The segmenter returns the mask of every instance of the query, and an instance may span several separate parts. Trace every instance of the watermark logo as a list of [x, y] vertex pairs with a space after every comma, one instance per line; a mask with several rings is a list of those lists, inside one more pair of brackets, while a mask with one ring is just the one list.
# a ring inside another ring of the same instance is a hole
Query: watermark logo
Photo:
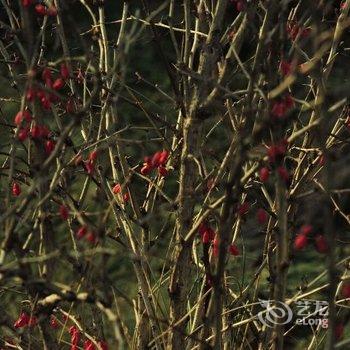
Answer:
[[292, 319], [293, 313], [291, 309], [287, 304], [280, 301], [276, 302], [272, 300], [259, 300], [260, 304], [264, 310], [258, 313], [258, 318], [264, 325], [268, 327], [272, 327], [276, 324], [281, 324], [281, 325], [289, 323]]
[[292, 322], [296, 325], [317, 326], [324, 328], [328, 327], [328, 301], [310, 300], [300, 300], [294, 303], [297, 310], [293, 312], [292, 308], [287, 304], [283, 302], [271, 300], [258, 300], [263, 310], [258, 313], [257, 317], [261, 323], [268, 327], [272, 327], [275, 325], [281, 325], [288, 324]]

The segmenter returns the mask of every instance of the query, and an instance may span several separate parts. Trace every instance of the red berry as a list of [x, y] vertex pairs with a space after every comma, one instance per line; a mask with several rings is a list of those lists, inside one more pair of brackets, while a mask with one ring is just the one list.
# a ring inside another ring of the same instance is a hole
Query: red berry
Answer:
[[168, 170], [164, 167], [163, 166], [159, 166], [158, 168], [158, 172], [160, 176], [164, 177], [168, 174]]
[[238, 1], [236, 4], [236, 8], [238, 12], [240, 12], [244, 10], [245, 9], [245, 5], [243, 1]]
[[54, 82], [52, 86], [53, 89], [55, 90], [59, 90], [63, 88], [64, 84], [65, 84], [63, 79], [61, 78], [57, 78]]
[[91, 175], [92, 175], [95, 169], [94, 163], [90, 161], [88, 161], [84, 163], [85, 168], [88, 174]]
[[311, 28], [304, 28], [301, 33], [301, 37], [304, 38], [308, 37], [309, 36], [311, 32]]
[[300, 231], [299, 229], [299, 233], [304, 235], [308, 235], [312, 232], [313, 228], [311, 225], [308, 224], [306, 225], [301, 226]]
[[152, 167], [157, 167], [162, 164], [160, 162], [162, 158], [162, 153], [164, 152], [159, 151], [157, 152], [153, 155], [153, 156], [151, 160], [151, 163]]
[[66, 103], [65, 108], [66, 112], [70, 114], [75, 113], [76, 111], [76, 105], [73, 98], [69, 98]]
[[100, 345], [101, 350], [108, 350], [108, 345], [106, 341], [102, 341], [98, 342], [99, 347]]
[[278, 168], [277, 170], [280, 177], [284, 182], [288, 182], [289, 180], [289, 174], [285, 167], [281, 167], [283, 166], [279, 167]]
[[30, 320], [30, 316], [26, 313], [25, 312], [21, 313], [19, 317], [16, 321], [13, 326], [17, 329], [18, 328], [22, 328], [27, 326]]
[[67, 220], [69, 216], [69, 212], [67, 207], [66, 206], [62, 204], [59, 209], [59, 214], [62, 219], [63, 220]]
[[97, 160], [98, 153], [97, 150], [93, 150], [95, 151], [90, 152], [88, 158], [89, 161], [93, 163]]
[[51, 80], [52, 80], [52, 73], [50, 69], [46, 67], [45, 69], [44, 67], [42, 74], [42, 78], [44, 81]]
[[42, 137], [41, 136], [41, 131], [40, 126], [36, 125], [33, 125], [31, 129], [31, 137], [35, 139]]
[[268, 181], [270, 173], [268, 168], [266, 167], [264, 167], [260, 169], [259, 174], [260, 181], [264, 183]]
[[45, 144], [45, 151], [47, 155], [50, 155], [54, 149], [55, 147], [55, 142], [51, 140], [47, 140]]
[[52, 6], [48, 8], [47, 13], [48, 16], [53, 17], [57, 16], [57, 8], [54, 6]]
[[276, 144], [275, 145], [271, 145], [267, 150], [267, 154], [270, 162], [273, 163], [275, 162], [284, 156], [287, 151], [287, 149], [288, 141], [283, 139]]
[[76, 76], [76, 79], [79, 84], [82, 84], [83, 83], [85, 78], [84, 75], [84, 74], [81, 69], [78, 69]]
[[300, 29], [298, 25], [293, 21], [289, 21], [287, 25], [287, 32], [292, 41], [294, 41], [296, 38], [298, 34]]
[[75, 326], [71, 326], [69, 329], [69, 334], [72, 335], [76, 333], [79, 333], [79, 331], [77, 327]]
[[148, 164], [150, 167], [151, 165], [152, 158], [148, 156], [145, 156], [144, 159], [144, 165]]
[[97, 240], [96, 241], [96, 237], [94, 233], [90, 231], [87, 235], [86, 237], [87, 241], [88, 241], [92, 244], [95, 244]]
[[292, 108], [294, 105], [294, 101], [291, 95], [289, 94], [287, 94], [284, 98], [284, 100], [283, 100], [286, 107], [288, 109]]
[[25, 128], [21, 128], [18, 133], [18, 139], [22, 142], [26, 140], [29, 134], [29, 128], [27, 127]]
[[47, 14], [47, 10], [46, 7], [41, 4], [37, 4], [35, 7], [35, 10], [38, 15], [45, 16]]
[[96, 348], [94, 344], [91, 340], [86, 340], [84, 343], [84, 348], [82, 349], [87, 350], [95, 350]]
[[28, 88], [26, 95], [26, 99], [30, 102], [34, 101], [36, 94], [35, 90], [32, 88]]
[[322, 153], [318, 158], [318, 163], [321, 167], [322, 166], [325, 164], [325, 157]]
[[29, 7], [32, 3], [33, 5], [33, 0], [22, 0], [22, 3], [24, 7]]
[[50, 321], [50, 327], [54, 329], [57, 329], [59, 326], [59, 324], [56, 317], [52, 315], [51, 314]]
[[202, 223], [204, 222], [200, 223], [199, 228], [198, 226], [199, 233], [201, 236], [205, 233], [204, 232], [208, 230], [208, 226], [204, 223]]
[[288, 140], [286, 139], [281, 139], [276, 145], [277, 148], [279, 153], [284, 155], [286, 153], [288, 144]]
[[42, 138], [48, 138], [50, 135], [50, 131], [46, 125], [41, 125], [43, 126], [39, 126], [40, 134]]
[[167, 150], [163, 150], [160, 155], [159, 158], [159, 164], [161, 165], [165, 165], [168, 159], [169, 153]]
[[215, 238], [213, 241], [213, 256], [216, 257], [219, 255], [219, 242], [218, 238]]
[[42, 90], [38, 90], [36, 93], [37, 98], [41, 100], [44, 96], [45, 98], [45, 92]]
[[14, 122], [18, 127], [21, 123], [22, 125], [23, 120], [27, 120], [25, 121], [30, 122], [32, 119], [32, 117], [29, 111], [27, 110], [23, 110], [25, 111], [19, 111], [16, 115], [14, 119]]
[[14, 182], [12, 186], [12, 192], [13, 196], [17, 196], [16, 197], [20, 195], [21, 193], [21, 189], [20, 185], [16, 182]]
[[273, 145], [271, 146], [267, 149], [267, 154], [270, 162], [273, 163], [276, 161], [276, 157], [279, 155], [278, 150], [276, 146]]
[[45, 110], [49, 110], [51, 107], [51, 103], [50, 99], [46, 96], [45, 96], [41, 98], [40, 101], [42, 106]]
[[49, 93], [49, 98], [50, 102], [54, 103], [58, 103], [56, 102], [60, 101], [60, 98], [56, 95], [52, 93], [50, 95]]
[[28, 325], [30, 327], [34, 327], [36, 326], [38, 322], [37, 317], [33, 316], [29, 318]]
[[23, 113], [23, 116], [27, 123], [28, 121], [28, 123], [31, 122], [32, 118], [32, 117], [29, 111], [27, 110], [26, 109]]
[[274, 102], [272, 106], [271, 112], [274, 117], [280, 118], [284, 117], [287, 111], [287, 108], [284, 102], [282, 101], [280, 102]]
[[202, 240], [203, 244], [208, 244], [210, 242], [210, 238], [209, 234], [210, 235], [209, 231], [205, 231], [203, 235], [202, 236]]
[[152, 169], [152, 168], [148, 163], [144, 163], [143, 168], [142, 166], [140, 173], [141, 171], [142, 176], [143, 174], [144, 176], [149, 174]]
[[298, 234], [295, 239], [294, 242], [294, 247], [296, 250], [300, 250], [304, 249], [307, 245], [308, 241], [306, 236], [302, 234]]
[[69, 70], [67, 64], [63, 63], [62, 63], [60, 67], [60, 74], [62, 78], [62, 79], [67, 80], [69, 77]]
[[121, 186], [120, 184], [116, 184], [113, 188], [112, 190], [114, 194], [119, 194], [121, 191]]
[[127, 192], [123, 195], [123, 199], [125, 203], [129, 201], [130, 197], [128, 192]]
[[206, 273], [205, 279], [205, 283], [208, 288], [209, 286], [209, 288], [213, 286], [213, 278], [211, 274], [210, 273]]
[[328, 244], [324, 236], [322, 235], [318, 235], [315, 237], [315, 241], [316, 249], [319, 253], [324, 254], [328, 252], [329, 248]]
[[80, 333], [79, 329], [75, 326], [71, 326], [69, 330], [69, 332], [71, 336], [71, 343], [76, 346], [79, 342], [80, 338]]
[[265, 210], [261, 208], [259, 208], [257, 212], [257, 217], [258, 223], [262, 225], [266, 223], [268, 219], [268, 216]]
[[47, 78], [46, 80], [45, 78], [45, 86], [51, 89], [52, 89], [52, 82], [51, 78]]
[[215, 231], [211, 228], [210, 227], [205, 225], [206, 224], [201, 224], [201, 225], [199, 228], [199, 232], [201, 236], [203, 244], [206, 244], [214, 240], [215, 236]]
[[281, 60], [279, 68], [283, 76], [288, 76], [292, 71], [292, 63], [289, 62], [285, 60]]
[[238, 211], [238, 215], [242, 216], [248, 213], [250, 206], [251, 205], [247, 202], [242, 203], [239, 207], [237, 213]]
[[236, 245], [235, 244], [231, 244], [229, 247], [229, 253], [234, 256], [238, 256], [239, 255], [239, 251]]
[[344, 325], [340, 323], [338, 323], [337, 325], [336, 323], [335, 330], [335, 334], [336, 340], [340, 340], [343, 337], [344, 333]]
[[80, 239], [84, 237], [87, 233], [87, 227], [85, 226], [83, 226], [79, 228], [76, 234], [78, 240], [79, 239]]
[[343, 297], [344, 298], [349, 299], [350, 297], [350, 283], [348, 282], [346, 283], [344, 283], [341, 290], [341, 294]]
[[215, 180], [213, 178], [209, 178], [211, 179], [208, 179], [206, 184], [206, 188], [208, 192], [214, 188], [214, 186]]

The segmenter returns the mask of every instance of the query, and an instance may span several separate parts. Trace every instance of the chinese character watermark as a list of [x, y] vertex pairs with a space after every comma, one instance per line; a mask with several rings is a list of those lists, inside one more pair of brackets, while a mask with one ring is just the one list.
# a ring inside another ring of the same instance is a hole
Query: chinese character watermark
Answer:
[[261, 323], [268, 327], [272, 327], [277, 324], [282, 325], [287, 324], [292, 322], [296, 325], [319, 326], [326, 329], [328, 326], [328, 301], [312, 300], [300, 300], [295, 303], [297, 309], [295, 313], [287, 303], [271, 300], [258, 300], [263, 310], [258, 313], [257, 317]]

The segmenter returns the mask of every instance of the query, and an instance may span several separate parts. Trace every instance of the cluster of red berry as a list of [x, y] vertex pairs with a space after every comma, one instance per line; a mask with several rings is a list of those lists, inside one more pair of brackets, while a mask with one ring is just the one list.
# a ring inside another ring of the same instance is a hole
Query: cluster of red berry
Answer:
[[[258, 223], [262, 225], [266, 223], [268, 219], [268, 215], [266, 211], [262, 208], [258, 208], [256, 215]], [[243, 217], [249, 212], [250, 206], [249, 202], [245, 201], [240, 205], [238, 206], [237, 213], [240, 217]]]
[[[37, 98], [45, 110], [50, 110], [53, 103], [60, 101], [59, 97], [58, 97], [56, 92], [61, 90], [65, 86], [66, 82], [70, 77], [68, 66], [66, 63], [62, 63], [60, 67], [60, 71], [58, 76], [54, 78], [52, 70], [50, 68], [46, 67], [43, 68], [40, 80], [44, 83], [45, 89], [36, 88], [36, 89], [31, 86], [27, 89], [26, 96], [26, 101], [32, 102]], [[35, 70], [31, 70], [28, 74], [31, 80], [37, 77], [37, 73]]]
[[[204, 223], [201, 223], [199, 227], [199, 232], [203, 244], [208, 244], [212, 243], [213, 251], [213, 256], [217, 257], [219, 254], [219, 240], [215, 231], [208, 225]], [[234, 256], [238, 256], [239, 255], [239, 251], [237, 246], [233, 243], [229, 246], [228, 250], [230, 254]]]
[[35, 4], [35, 5], [34, 9], [37, 14], [41, 16], [48, 16], [53, 17], [57, 16], [57, 10], [55, 6], [53, 5], [52, 5], [48, 7], [41, 3], [41, 2], [33, 0], [22, 0], [22, 2], [23, 6], [27, 8]]
[[14, 119], [14, 123], [18, 129], [17, 138], [18, 136], [19, 141], [24, 142], [30, 135], [32, 139], [40, 140], [44, 141], [44, 146], [45, 152], [49, 155], [53, 151], [55, 147], [55, 143], [50, 137], [51, 134], [50, 131], [46, 125], [39, 125], [35, 123], [32, 124], [31, 129], [28, 124], [32, 122], [34, 118], [32, 116], [28, 109], [22, 110], [24, 111], [19, 111], [16, 115]]
[[144, 158], [144, 162], [140, 172], [141, 172], [142, 175], [148, 175], [153, 169], [158, 168], [158, 173], [159, 175], [164, 177], [167, 175], [168, 171], [165, 166], [169, 156], [169, 152], [166, 150], [162, 150], [164, 151], [159, 151], [154, 154], [153, 156]]
[[[75, 166], [82, 164], [84, 168], [89, 175], [93, 174], [97, 159], [98, 153], [96, 150], [89, 153], [87, 161], [83, 161], [81, 156], [78, 156], [75, 162]], [[31, 130], [31, 134], [32, 138], [43, 138], [49, 137], [49, 131], [46, 126], [33, 126]], [[13, 182], [12, 187], [12, 194], [14, 197], [18, 197], [22, 191], [20, 184], [17, 182]], [[54, 150], [55, 146], [55, 142], [51, 140], [47, 140], [44, 145], [46, 153], [49, 154]], [[59, 210], [59, 214], [63, 220], [67, 220], [68, 216], [68, 210], [63, 204]], [[124, 201], [129, 201], [129, 196], [127, 192], [124, 196]]]
[[123, 195], [122, 192], [122, 186], [120, 184], [116, 184], [113, 188], [112, 190], [114, 194], [119, 195], [119, 194], [123, 196], [122, 197], [124, 201], [124, 202], [128, 202], [130, 198], [128, 191], [127, 193], [126, 191]]
[[305, 28], [301, 26], [295, 21], [288, 21], [286, 30], [289, 37], [292, 41], [294, 41], [298, 38], [307, 38], [309, 35], [311, 31], [311, 28]]
[[91, 243], [92, 244], [96, 244], [97, 242], [97, 238], [95, 234], [92, 230], [89, 230], [87, 226], [82, 226], [77, 230], [76, 235], [77, 239], [79, 240], [85, 237], [87, 241]]
[[235, 4], [236, 10], [239, 12], [244, 11], [246, 7], [246, 0], [231, 0], [231, 2]]
[[[70, 350], [78, 350], [79, 348], [79, 344], [81, 337], [81, 333], [79, 329], [75, 326], [71, 326], [69, 329], [69, 333], [71, 336], [71, 346]], [[97, 348], [92, 340], [88, 339], [86, 339], [83, 344], [83, 349], [86, 350], [97, 350]], [[103, 341], [99, 341], [98, 343], [99, 349], [104, 350], [108, 350], [108, 346], [107, 342]]]
[[294, 105], [294, 101], [291, 95], [287, 94], [282, 98], [278, 100], [273, 102], [271, 110], [271, 114], [273, 118], [275, 118], [279, 119], [284, 118], [289, 110], [293, 108]]
[[66, 221], [67, 219], [68, 221], [69, 215], [69, 211], [67, 207], [63, 204], [59, 207], [59, 214], [62, 220]]
[[[18, 129], [16, 133], [19, 141], [24, 142], [29, 136], [33, 139], [42, 141], [45, 151], [49, 156], [55, 147], [55, 142], [51, 137], [51, 133], [49, 129], [46, 125], [41, 125], [37, 123], [27, 107], [24, 108], [24, 109], [18, 112], [14, 118], [14, 123]], [[43, 89], [35, 89], [31, 86], [27, 89], [26, 96], [26, 100], [29, 102], [33, 102], [38, 99], [43, 109], [47, 110], [51, 109], [51, 104], [56, 102], [60, 99], [54, 94]], [[42, 76], [45, 86], [49, 91], [57, 91], [64, 87], [65, 82], [69, 77], [69, 73], [66, 64], [61, 64], [60, 76], [53, 81], [51, 70], [47, 67], [43, 69]], [[33, 71], [29, 73], [29, 74], [33, 79], [37, 74]]]
[[280, 63], [279, 68], [280, 71], [283, 76], [287, 76], [291, 74], [293, 70], [293, 63], [286, 60], [282, 59]]
[[17, 320], [15, 322], [13, 326], [14, 326], [14, 328], [18, 329], [18, 328], [33, 327], [37, 325], [37, 319], [35, 316], [31, 316], [27, 313], [26, 312], [22, 312], [19, 316]]
[[[313, 227], [310, 225], [303, 225], [296, 236], [294, 242], [294, 247], [296, 250], [300, 250], [304, 249], [307, 245], [309, 239], [308, 238], [313, 232]], [[325, 254], [329, 251], [329, 247], [326, 239], [323, 235], [319, 234], [315, 235], [314, 236], [314, 241], [316, 250], [320, 253]]]
[[271, 169], [277, 165], [277, 173], [282, 180], [287, 184], [289, 180], [289, 174], [286, 168], [282, 164], [285, 155], [287, 151], [288, 145], [288, 140], [283, 139], [278, 142], [272, 145], [267, 148], [267, 153], [269, 164], [269, 166], [262, 167], [259, 171], [259, 178], [262, 183], [266, 183], [270, 177]]

